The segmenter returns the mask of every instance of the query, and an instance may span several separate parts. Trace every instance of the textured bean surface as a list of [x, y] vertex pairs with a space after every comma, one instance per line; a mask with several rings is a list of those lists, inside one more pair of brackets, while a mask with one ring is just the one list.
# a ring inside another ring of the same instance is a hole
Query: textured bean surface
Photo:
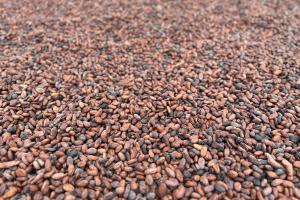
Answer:
[[300, 199], [300, 2], [295, 0], [275, 1], [246, 0], [162, 1], [140, 1], [22, 0], [0, 0], [0, 199], [64, 199], [68, 200], [79, 199], [165, 199]]

